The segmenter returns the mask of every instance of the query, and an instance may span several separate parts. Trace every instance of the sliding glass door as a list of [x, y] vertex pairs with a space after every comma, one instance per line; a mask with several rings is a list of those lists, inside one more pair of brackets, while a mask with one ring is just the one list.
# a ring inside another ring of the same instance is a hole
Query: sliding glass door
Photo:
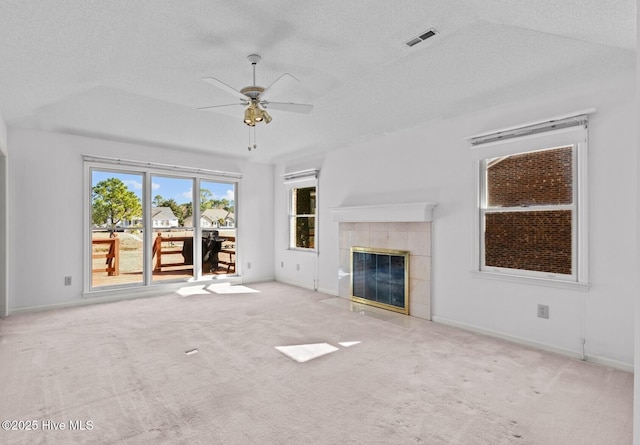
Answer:
[[91, 225], [91, 288], [120, 285], [135, 285], [144, 283], [143, 269], [144, 257], [144, 235], [145, 221], [143, 211], [143, 175], [122, 171], [91, 170], [91, 207], [90, 211]]
[[199, 185], [200, 203], [200, 218], [202, 253], [202, 275], [220, 275], [235, 274], [236, 256], [236, 228], [235, 205], [236, 199], [235, 184], [202, 180]]
[[[236, 218], [236, 203], [237, 183], [220, 181], [204, 177], [113, 168], [91, 165], [88, 170], [90, 181], [90, 263], [88, 274], [88, 291], [117, 287], [142, 286], [171, 281], [187, 281], [213, 279], [236, 275], [236, 251], [237, 241]], [[194, 197], [198, 197], [198, 205], [194, 205]]]
[[151, 175], [151, 218], [153, 238], [152, 247], [153, 268], [152, 273], [153, 281], [184, 279], [190, 279], [194, 277], [194, 227], [191, 223], [192, 195], [193, 197], [194, 182], [193, 178], [185, 178]]

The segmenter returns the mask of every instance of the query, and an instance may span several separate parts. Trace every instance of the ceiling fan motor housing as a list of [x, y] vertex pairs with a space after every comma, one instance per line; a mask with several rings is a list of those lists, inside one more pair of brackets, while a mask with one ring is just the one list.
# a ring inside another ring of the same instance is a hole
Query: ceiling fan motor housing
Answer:
[[266, 90], [262, 87], [258, 86], [248, 86], [239, 91], [241, 92], [241, 93], [252, 99], [257, 99], [260, 94]]

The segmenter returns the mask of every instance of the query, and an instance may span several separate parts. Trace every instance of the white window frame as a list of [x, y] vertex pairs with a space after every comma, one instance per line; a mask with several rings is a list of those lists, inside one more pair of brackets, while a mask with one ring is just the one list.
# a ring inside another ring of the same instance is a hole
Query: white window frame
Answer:
[[[318, 248], [319, 232], [319, 220], [318, 216], [319, 194], [318, 179], [319, 171], [314, 169], [289, 173], [284, 175], [284, 183], [287, 189], [288, 211], [288, 229], [289, 234], [288, 249], [306, 252], [317, 252]], [[293, 199], [294, 189], [315, 187], [316, 198], [315, 203], [314, 214], [306, 215], [301, 215], [295, 214], [295, 210], [293, 207]], [[314, 217], [314, 248], [302, 248], [296, 246], [296, 227], [295, 220], [300, 217]]]
[[[588, 185], [588, 115], [583, 113], [476, 136], [471, 138], [472, 148], [476, 150], [477, 170], [477, 179], [476, 244], [474, 251], [474, 275], [478, 277], [572, 289], [588, 290], [590, 286], [588, 272]], [[572, 210], [572, 273], [569, 275], [486, 266], [484, 259], [484, 231], [485, 214], [500, 211], [526, 211], [559, 210]], [[517, 209], [513, 208], [489, 209], [486, 204], [487, 193], [486, 164], [488, 160], [498, 157], [521, 154], [569, 146], [573, 147], [573, 203], [569, 205], [534, 206]]]

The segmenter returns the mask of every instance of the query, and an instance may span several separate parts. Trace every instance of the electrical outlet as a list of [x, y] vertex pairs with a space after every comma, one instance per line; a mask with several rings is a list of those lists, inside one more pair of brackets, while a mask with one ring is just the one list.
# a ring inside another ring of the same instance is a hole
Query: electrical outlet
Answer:
[[281, 261], [281, 268], [284, 268], [284, 263], [285, 262]]
[[299, 271], [300, 271], [300, 264], [297, 264], [296, 266], [296, 270]]
[[248, 262], [247, 265], [247, 269], [251, 269], [251, 262]]
[[548, 319], [549, 317], [549, 307], [548, 305], [544, 305], [538, 304], [537, 309], [537, 316], [540, 318]]
[[64, 279], [64, 285], [67, 286], [71, 286], [72, 282], [72, 277], [70, 276], [65, 276]]

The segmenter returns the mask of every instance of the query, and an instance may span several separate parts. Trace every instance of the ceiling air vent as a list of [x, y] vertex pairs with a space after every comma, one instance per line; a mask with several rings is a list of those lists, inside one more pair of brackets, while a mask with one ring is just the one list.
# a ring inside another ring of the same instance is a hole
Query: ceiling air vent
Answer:
[[412, 47], [436, 35], [437, 31], [434, 29], [429, 29], [423, 33], [418, 36], [413, 38], [406, 42], [405, 43], [408, 47]]

